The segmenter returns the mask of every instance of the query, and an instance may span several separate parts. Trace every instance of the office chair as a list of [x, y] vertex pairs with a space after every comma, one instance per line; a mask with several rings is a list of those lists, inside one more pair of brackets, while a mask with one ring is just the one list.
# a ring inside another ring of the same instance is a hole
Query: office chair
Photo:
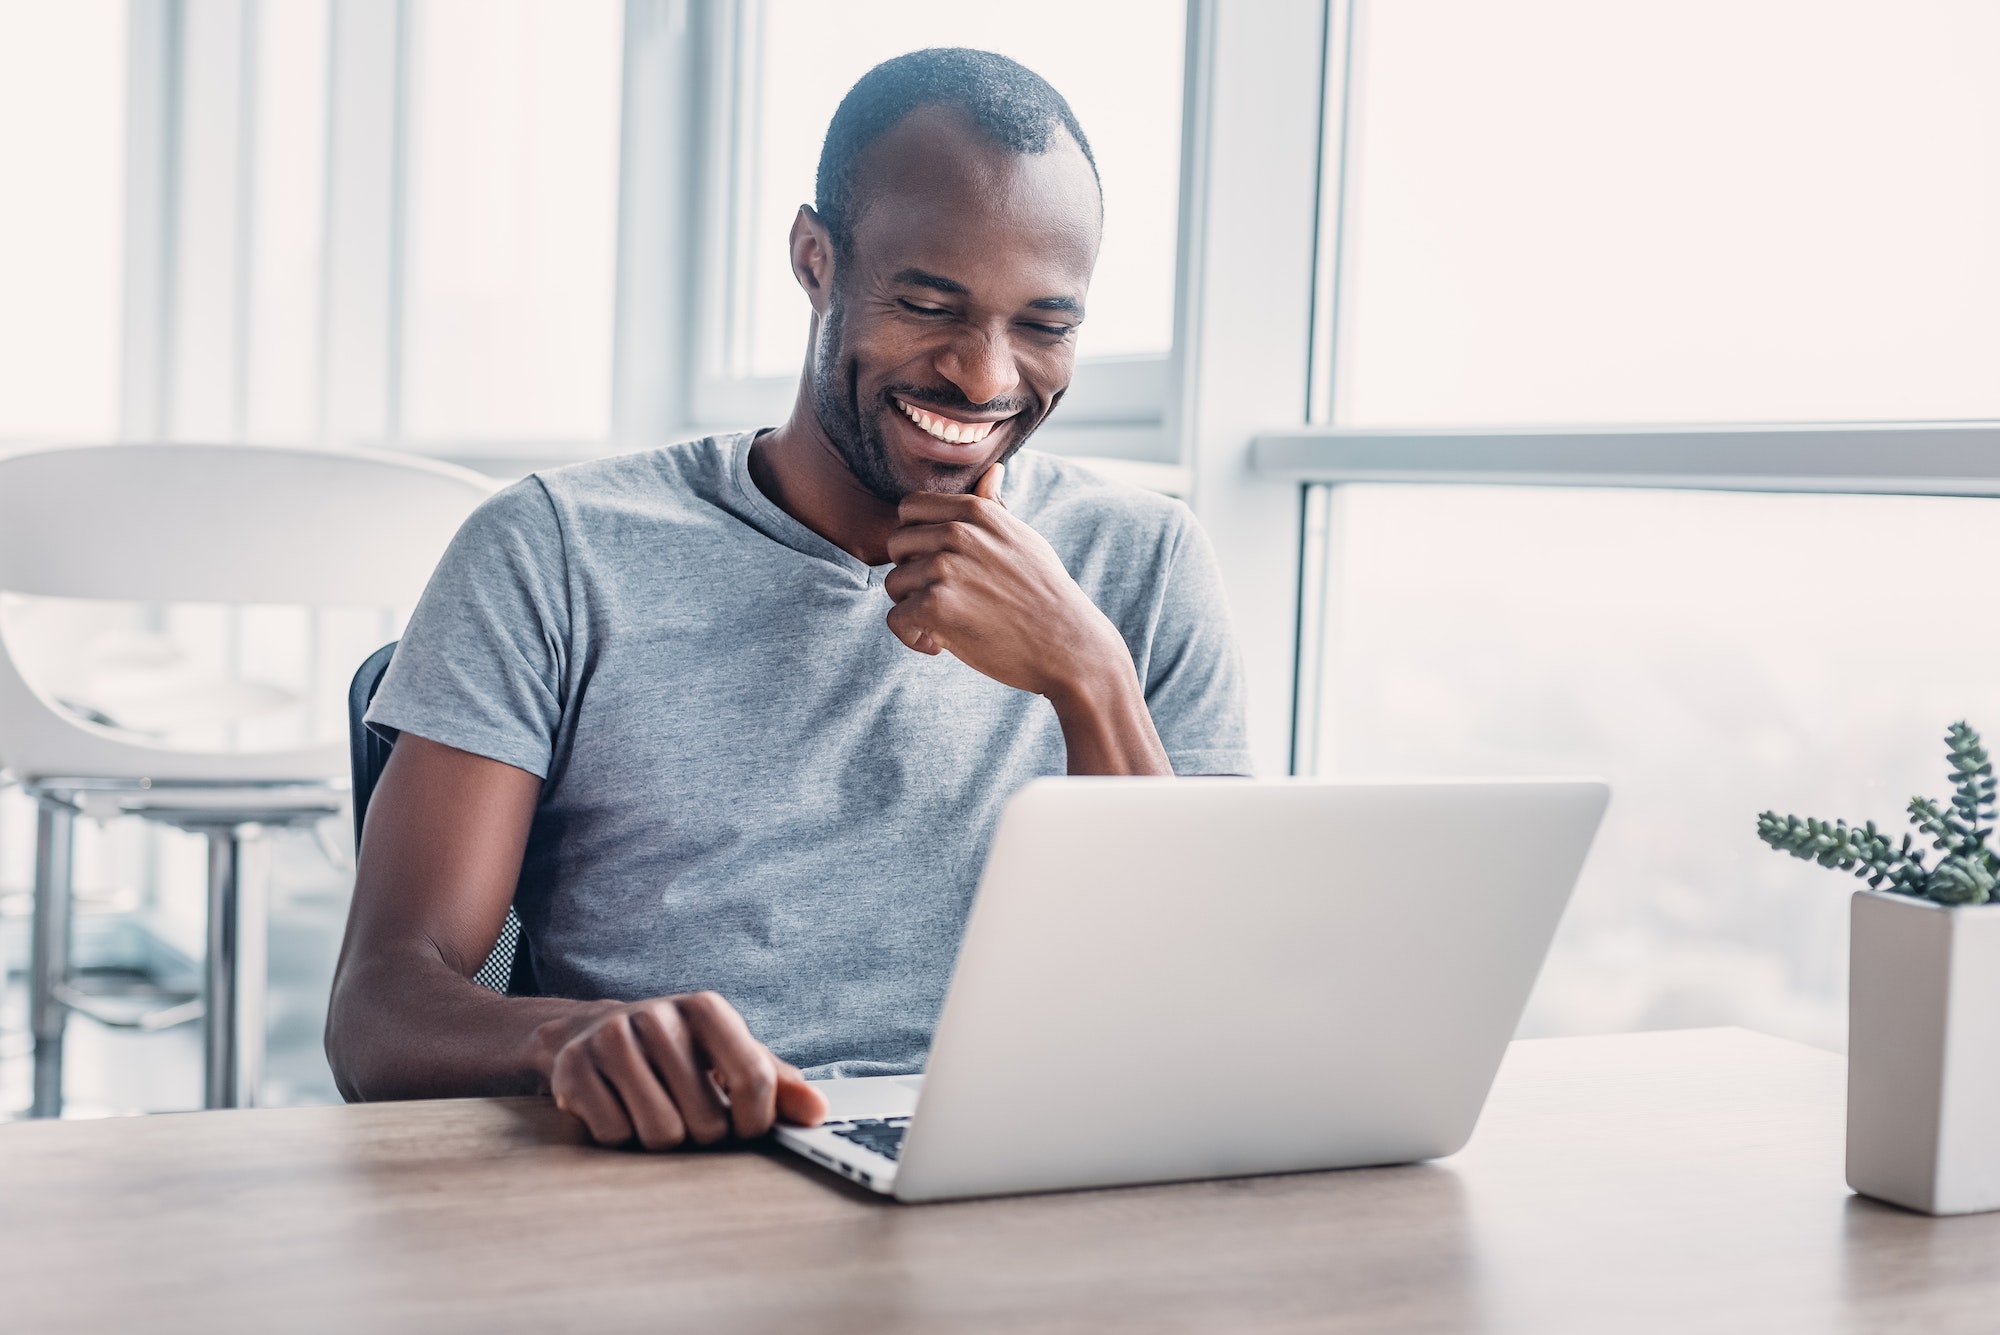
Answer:
[[[398, 646], [393, 641], [372, 654], [357, 671], [348, 693], [348, 720], [355, 841], [358, 854], [366, 812], [375, 787], [395, 743], [367, 726], [363, 719]], [[533, 995], [532, 970], [527, 942], [521, 936], [521, 923], [511, 905], [494, 947], [471, 981], [503, 995]]]
[[[432, 461], [364, 450], [160, 443], [35, 448], [0, 457], [0, 594], [148, 603], [270, 604], [391, 609], [413, 605], [458, 526], [497, 486], [486, 476]], [[344, 810], [345, 764], [338, 741], [265, 750], [213, 751], [176, 747], [62, 703], [24, 673], [0, 636], [0, 760], [38, 805], [29, 1005], [35, 1047], [32, 1117], [60, 1115], [65, 1024], [71, 1011], [119, 1024], [72, 975], [69, 940], [72, 912], [71, 857], [75, 817], [132, 815], [202, 835], [208, 841], [208, 934], [203, 995], [136, 1021], [146, 1030], [200, 1018], [205, 1024], [204, 1104], [212, 1108], [253, 1103], [261, 1072], [264, 927], [259, 878], [243, 874], [246, 846], [263, 829], [312, 826]]]

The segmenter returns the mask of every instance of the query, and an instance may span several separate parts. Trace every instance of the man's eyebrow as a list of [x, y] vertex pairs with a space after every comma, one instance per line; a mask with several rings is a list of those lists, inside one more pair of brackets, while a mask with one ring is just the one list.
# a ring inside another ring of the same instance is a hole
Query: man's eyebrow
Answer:
[[1081, 316], [1082, 309], [1081, 304], [1073, 298], [1065, 297], [1048, 297], [1033, 300], [1026, 304], [1032, 309], [1061, 312]]
[[916, 268], [908, 268], [894, 275], [891, 281], [897, 284], [921, 287], [953, 295], [970, 295], [970, 289], [953, 279]]

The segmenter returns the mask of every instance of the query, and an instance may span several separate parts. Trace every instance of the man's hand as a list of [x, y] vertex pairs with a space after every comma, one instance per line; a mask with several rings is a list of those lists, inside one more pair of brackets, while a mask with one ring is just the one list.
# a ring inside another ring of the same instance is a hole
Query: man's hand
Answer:
[[751, 1139], [767, 1133], [779, 1118], [807, 1126], [819, 1124], [827, 1112], [824, 1096], [754, 1038], [735, 1008], [715, 993], [694, 993], [626, 1003], [607, 1003], [580, 1021], [558, 1021], [544, 1026], [543, 1040], [555, 1049], [549, 1065], [549, 1088], [558, 1107], [580, 1119], [596, 1141], [609, 1146], [636, 1141], [649, 1150], [671, 1149], [687, 1140], [709, 1146], [731, 1135]]
[[900, 527], [889, 536], [888, 551], [896, 566], [884, 583], [894, 605], [888, 615], [889, 628], [910, 648], [930, 655], [948, 651], [974, 670], [1012, 687], [1048, 697], [1063, 728], [1071, 774], [1168, 774], [1172, 772], [1145, 703], [1129, 648], [1115, 626], [1072, 579], [1056, 552], [1038, 532], [1009, 513], [999, 498], [1005, 468], [996, 462], [982, 475], [972, 495], [911, 493], [899, 505]]
[[548, 1093], [604, 1144], [640, 1143], [651, 1150], [765, 1134], [779, 1118], [810, 1126], [825, 1118], [825, 1098], [755, 1038], [730, 1003], [709, 992], [627, 1002], [499, 996], [469, 981], [491, 949], [513, 897], [542, 780], [525, 771], [405, 732], [392, 753], [373, 797], [360, 851], [351, 914], [331, 997], [326, 1050], [343, 1094], [351, 1100]]
[[1056, 552], [1040, 534], [1008, 512], [999, 497], [1005, 466], [996, 463], [982, 476], [973, 495], [911, 493], [899, 506], [901, 526], [888, 538], [888, 551], [896, 565], [884, 585], [895, 605], [887, 616], [891, 630], [910, 648], [929, 655], [947, 651], [986, 676], [1022, 690], [1054, 698], [1089, 687], [1113, 673], [1133, 676], [1130, 654], [1118, 631], [1068, 574]]

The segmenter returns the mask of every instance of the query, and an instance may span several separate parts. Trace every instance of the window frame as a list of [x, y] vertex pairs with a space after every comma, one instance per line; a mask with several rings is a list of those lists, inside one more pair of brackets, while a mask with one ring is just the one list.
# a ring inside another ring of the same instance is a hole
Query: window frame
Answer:
[[[781, 422], [790, 412], [797, 382], [795, 376], [752, 376], [736, 370], [747, 361], [747, 333], [738, 320], [747, 283], [746, 229], [750, 225], [752, 156], [749, 147], [757, 137], [759, 49], [763, 7], [759, 0], [691, 0], [702, 13], [703, 67], [714, 72], [700, 95], [695, 122], [706, 129], [689, 198], [699, 202], [693, 267], [700, 276], [692, 304], [694, 327], [710, 333], [690, 340], [689, 380], [680, 424], [691, 433]], [[1172, 349], [1161, 355], [1082, 357], [1059, 415], [1035, 435], [1036, 447], [1071, 456], [1177, 467], [1184, 462], [1166, 426]], [[1141, 469], [1133, 475], [1179, 481], [1181, 475]]]
[[[1370, 430], [1334, 428], [1354, 41], [1368, 0], [1188, 0], [1172, 349], [1163, 357], [1086, 358], [1063, 409], [1036, 445], [1098, 460], [1135, 481], [1189, 499], [1209, 532], [1234, 610], [1251, 693], [1253, 751], [1265, 773], [1302, 768], [1296, 740], [1313, 711], [1311, 679], [1324, 609], [1315, 559], [1342, 483], [1382, 481], [2000, 496], [2000, 422], [1794, 423], [1494, 430]], [[752, 39], [758, 0], [625, 0], [611, 429], [606, 440], [409, 442], [400, 433], [400, 322], [410, 34], [418, 0], [329, 0], [325, 259], [316, 440], [327, 444], [388, 445], [506, 473], [660, 443], [704, 430], [778, 421], [790, 410], [792, 379], [730, 375], [728, 322], [746, 163], [737, 154], [754, 92], [736, 60]], [[135, 0], [131, 35], [122, 435], [135, 439], [210, 438], [242, 429], [188, 404], [241, 404], [246, 325], [240, 316], [189, 322], [179, 306], [195, 298], [240, 312], [244, 266], [184, 273], [187, 218], [237, 216], [254, 184], [243, 117], [257, 73], [244, 59], [262, 0], [225, 10]], [[239, 86], [233, 107], [190, 122], [181, 106], [189, 80]], [[193, 151], [230, 168], [192, 176], [182, 168]]]
[[2000, 495], [2000, 420], [1806, 421], [1482, 428], [1337, 428], [1331, 425], [1342, 314], [1340, 291], [1349, 257], [1343, 246], [1350, 133], [1354, 119], [1346, 98], [1358, 81], [1354, 67], [1371, 0], [1330, 0], [1341, 11], [1339, 31], [1329, 28], [1329, 67], [1338, 83], [1327, 128], [1327, 192], [1315, 281], [1323, 297], [1315, 318], [1314, 401], [1305, 424], [1262, 430], [1251, 448], [1258, 475], [1305, 485], [1405, 483], [1652, 487], [1704, 490], [1984, 496]]
[[[1253, 751], [1263, 772], [1288, 771], [1297, 705], [1301, 487], [1296, 479], [1264, 477], [1252, 467], [1251, 441], [1261, 429], [1306, 424], [1314, 393], [1310, 378], [1332, 313], [1323, 244], [1339, 173], [1327, 173], [1328, 124], [1338, 126], [1349, 0], [1262, 0], [1254, 6], [1187, 0], [1172, 345], [1166, 356], [1087, 358], [1056, 421], [1036, 434], [1036, 445], [1192, 503], [1210, 535], [1233, 607], [1247, 672]], [[507, 474], [717, 429], [777, 422], [790, 411], [792, 379], [724, 375], [735, 225], [742, 216], [740, 157], [749, 94], [736, 59], [755, 0], [625, 0], [611, 440], [586, 442], [402, 441], [397, 400], [403, 210], [401, 176], [409, 97], [408, 36], [417, 0], [331, 0], [333, 74], [329, 123], [328, 299], [353, 310], [328, 309], [320, 438], [330, 443], [385, 444]], [[366, 88], [394, 90], [389, 99], [360, 97]]]
[[1356, 61], [1370, 0], [1328, 0], [1326, 131], [1321, 166], [1321, 224], [1316, 242], [1311, 389], [1304, 418], [1296, 423], [1267, 422], [1248, 444], [1248, 466], [1257, 478], [1294, 489], [1299, 505], [1299, 598], [1294, 669], [1291, 675], [1292, 731], [1288, 772], [1313, 774], [1321, 704], [1319, 676], [1326, 640], [1340, 609], [1327, 604], [1332, 586], [1326, 563], [1340, 525], [1340, 487], [1352, 483], [1465, 484], [1803, 493], [2000, 497], [2000, 421], [1767, 422], [1665, 425], [1610, 424], [1590, 427], [1428, 428], [1338, 428], [1331, 425], [1342, 323], [1340, 296], [1348, 257], [1343, 248]]
[[1311, 484], [1410, 483], [1669, 488], [1693, 490], [1979, 496], [2000, 496], [2000, 422], [1920, 421], [1855, 423], [1787, 423], [1705, 426], [1486, 429], [1480, 430], [1302, 428], [1261, 432], [1252, 449], [1259, 474]]

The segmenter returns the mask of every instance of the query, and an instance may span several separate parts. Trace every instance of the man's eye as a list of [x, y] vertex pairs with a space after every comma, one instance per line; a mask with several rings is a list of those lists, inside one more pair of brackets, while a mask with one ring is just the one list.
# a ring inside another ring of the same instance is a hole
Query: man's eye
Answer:
[[920, 304], [904, 299], [899, 299], [899, 303], [905, 310], [915, 313], [926, 315], [947, 315], [951, 312], [945, 308]]
[[1048, 324], [1032, 323], [1029, 327], [1050, 336], [1060, 338], [1068, 335], [1073, 332], [1076, 326], [1065, 324]]

